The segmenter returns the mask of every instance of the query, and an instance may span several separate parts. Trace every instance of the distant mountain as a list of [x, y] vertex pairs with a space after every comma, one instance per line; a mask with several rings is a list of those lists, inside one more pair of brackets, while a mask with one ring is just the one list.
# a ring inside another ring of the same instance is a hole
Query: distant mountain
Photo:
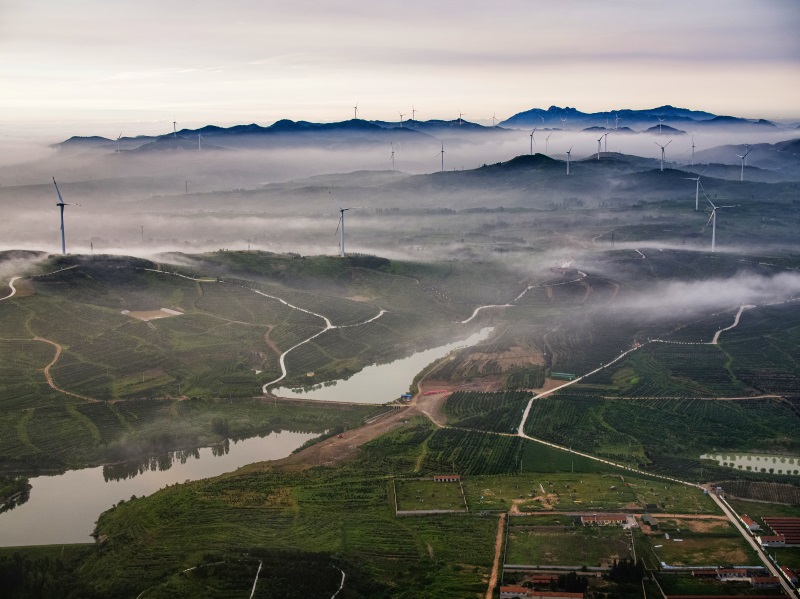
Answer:
[[685, 135], [687, 131], [683, 131], [668, 125], [660, 124], [662, 125], [655, 125], [643, 131], [645, 133], [660, 135]]
[[653, 125], [658, 125], [659, 121], [687, 128], [715, 126], [742, 127], [776, 127], [774, 123], [763, 119], [752, 120], [728, 116], [721, 116], [703, 111], [698, 111], [666, 105], [657, 108], [640, 110], [624, 109], [592, 113], [585, 113], [573, 108], [552, 106], [545, 110], [536, 108], [519, 113], [500, 123], [501, 126], [522, 128], [535, 126], [548, 127], [562, 127], [562, 118], [566, 119], [563, 127], [569, 129], [589, 129], [597, 127], [612, 128], [620, 122], [632, 129], [652, 129]]

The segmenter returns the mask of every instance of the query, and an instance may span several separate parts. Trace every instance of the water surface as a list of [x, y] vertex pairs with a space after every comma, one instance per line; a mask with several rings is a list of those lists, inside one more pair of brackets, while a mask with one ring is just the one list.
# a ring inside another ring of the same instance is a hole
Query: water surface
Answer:
[[272, 393], [280, 397], [295, 398], [305, 398], [329, 401], [378, 404], [394, 401], [407, 392], [415, 376], [433, 361], [441, 358], [456, 349], [473, 346], [487, 338], [492, 331], [493, 327], [486, 327], [465, 339], [434, 348], [418, 352], [406, 358], [383, 364], [377, 364], [366, 367], [348, 379], [315, 386], [306, 390], [299, 388], [279, 387], [271, 389]]
[[317, 434], [284, 431], [231, 443], [229, 445], [188, 451], [175, 452], [129, 464], [73, 470], [60, 475], [35, 477], [29, 480], [32, 487], [28, 501], [7, 512], [0, 514], [0, 546], [11, 546], [80, 543], [93, 542], [90, 534], [99, 515], [122, 499], [129, 500], [133, 494], [139, 497], [151, 494], [168, 485], [215, 476], [254, 462], [278, 459], [286, 456]]

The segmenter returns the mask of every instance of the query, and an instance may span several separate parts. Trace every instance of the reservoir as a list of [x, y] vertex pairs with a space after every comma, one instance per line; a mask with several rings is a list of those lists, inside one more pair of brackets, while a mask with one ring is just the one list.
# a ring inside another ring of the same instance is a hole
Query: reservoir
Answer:
[[100, 514], [121, 500], [129, 500], [133, 494], [139, 497], [151, 494], [167, 485], [216, 476], [255, 462], [278, 459], [285, 457], [318, 434], [282, 431], [262, 437], [255, 437], [214, 447], [175, 452], [131, 463], [69, 471], [61, 475], [33, 477], [29, 480], [32, 487], [28, 501], [0, 515], [0, 546], [11, 546], [86, 543], [94, 541], [90, 535]]
[[301, 388], [277, 387], [269, 390], [276, 396], [290, 398], [303, 398], [328, 401], [381, 404], [397, 400], [401, 394], [408, 392], [411, 383], [416, 375], [435, 360], [442, 358], [456, 349], [473, 346], [487, 338], [492, 331], [493, 327], [486, 327], [465, 339], [427, 350], [418, 352], [406, 358], [383, 364], [377, 364], [366, 367], [348, 379], [311, 387], [305, 389]]
[[707, 459], [716, 461], [719, 465], [740, 470], [772, 474], [795, 475], [800, 475], [800, 457], [793, 456], [747, 453], [715, 453], [701, 455], [699, 459]]

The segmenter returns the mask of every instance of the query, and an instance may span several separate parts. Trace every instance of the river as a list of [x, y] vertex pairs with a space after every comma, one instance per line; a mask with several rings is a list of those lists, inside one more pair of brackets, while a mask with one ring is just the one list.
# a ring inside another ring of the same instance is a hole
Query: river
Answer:
[[445, 356], [456, 349], [473, 346], [486, 339], [492, 331], [493, 327], [486, 327], [465, 339], [427, 350], [420, 351], [408, 357], [388, 363], [368, 366], [347, 379], [303, 389], [299, 388], [279, 387], [271, 389], [272, 393], [280, 397], [293, 398], [303, 398], [328, 401], [375, 404], [390, 402], [399, 398], [401, 394], [408, 392], [411, 383], [416, 375], [432, 362]]
[[171, 453], [127, 464], [72, 470], [60, 475], [34, 477], [29, 480], [32, 487], [28, 501], [0, 515], [0, 546], [46, 545], [92, 542], [90, 534], [99, 515], [122, 499], [128, 500], [133, 495], [139, 497], [151, 494], [167, 485], [216, 476], [254, 462], [278, 459], [288, 455], [317, 434], [284, 431], [218, 446]]

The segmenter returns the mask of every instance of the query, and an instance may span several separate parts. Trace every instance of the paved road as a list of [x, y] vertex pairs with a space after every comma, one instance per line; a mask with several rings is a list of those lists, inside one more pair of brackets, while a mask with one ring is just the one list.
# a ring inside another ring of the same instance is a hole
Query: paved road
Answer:
[[781, 572], [774, 565], [766, 555], [763, 549], [756, 539], [745, 529], [734, 510], [728, 506], [727, 502], [722, 499], [715, 493], [709, 491], [709, 495], [715, 501], [720, 508], [728, 517], [734, 526], [747, 541], [765, 565], [770, 573], [778, 578], [785, 592], [791, 597], [796, 597], [800, 596], [783, 577]]

